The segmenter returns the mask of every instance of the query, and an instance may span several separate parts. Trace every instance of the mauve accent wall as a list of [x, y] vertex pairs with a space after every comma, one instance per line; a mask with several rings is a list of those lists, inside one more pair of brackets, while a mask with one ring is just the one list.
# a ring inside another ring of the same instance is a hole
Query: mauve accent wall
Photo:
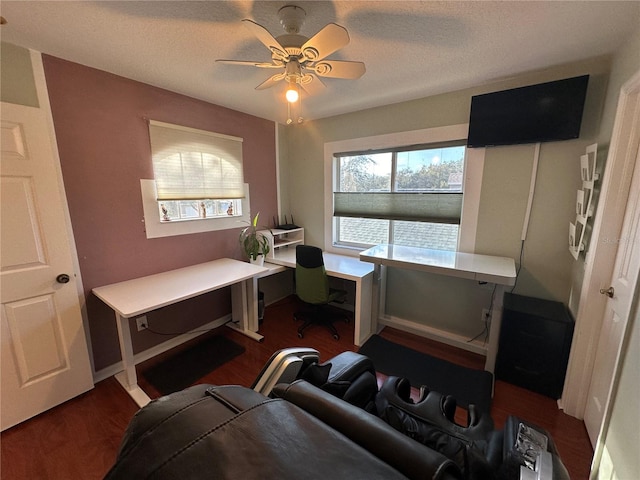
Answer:
[[[153, 178], [147, 119], [151, 119], [239, 137], [243, 138], [244, 177], [249, 186], [253, 213], [260, 211], [263, 219], [272, 218], [277, 213], [275, 123], [270, 121], [218, 106], [54, 57], [43, 55], [44, 67], [49, 93], [64, 182], [85, 293], [95, 370], [100, 370], [120, 361], [120, 354], [114, 312], [90, 292], [95, 287], [226, 257], [243, 259], [237, 240], [240, 226], [236, 229], [153, 239], [146, 239], [139, 179]], [[164, 332], [184, 332], [228, 314], [231, 310], [230, 290], [228, 288], [152, 312], [148, 317], [151, 327]], [[171, 338], [146, 331], [138, 332], [132, 329], [134, 351], [138, 352]]]

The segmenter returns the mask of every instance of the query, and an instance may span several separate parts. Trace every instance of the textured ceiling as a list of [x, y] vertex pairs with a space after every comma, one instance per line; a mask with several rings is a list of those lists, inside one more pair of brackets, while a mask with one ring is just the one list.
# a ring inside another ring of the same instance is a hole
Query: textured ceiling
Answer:
[[275, 72], [271, 70], [215, 63], [216, 59], [270, 61], [270, 53], [240, 22], [249, 17], [277, 36], [284, 33], [276, 14], [280, 7], [289, 4], [302, 6], [308, 15], [300, 34], [310, 37], [331, 21], [347, 28], [352, 42], [327, 58], [365, 62], [367, 71], [359, 80], [323, 79], [327, 87], [324, 93], [313, 97], [303, 96], [301, 114], [308, 119], [315, 119], [479, 85], [525, 72], [614, 52], [640, 24], [640, 2], [592, 1], [499, 2], [427, 1], [105, 1], [84, 2], [14, 1], [2, 0], [0, 13], [9, 22], [0, 28], [0, 40], [19, 45], [230, 108], [284, 123], [287, 117], [283, 84], [260, 92], [254, 88]]

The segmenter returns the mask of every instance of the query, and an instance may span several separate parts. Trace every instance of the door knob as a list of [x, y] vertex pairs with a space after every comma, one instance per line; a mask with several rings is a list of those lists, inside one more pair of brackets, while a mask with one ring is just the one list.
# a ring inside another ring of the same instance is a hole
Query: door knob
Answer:
[[613, 287], [609, 287], [608, 289], [600, 289], [600, 293], [606, 295], [610, 298], [613, 298], [615, 292]]
[[59, 283], [64, 284], [69, 282], [70, 280], [70, 278], [68, 274], [61, 274], [56, 277], [56, 281]]

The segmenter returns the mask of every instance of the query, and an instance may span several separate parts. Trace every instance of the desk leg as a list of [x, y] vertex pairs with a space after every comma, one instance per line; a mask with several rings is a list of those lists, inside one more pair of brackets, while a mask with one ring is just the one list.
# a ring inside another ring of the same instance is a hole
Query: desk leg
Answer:
[[247, 322], [247, 329], [252, 332], [257, 332], [259, 329], [258, 306], [258, 279], [254, 277], [246, 281], [247, 288], [246, 292], [247, 302], [247, 313], [248, 317]]
[[377, 327], [377, 318], [372, 314], [373, 298], [373, 284], [374, 272], [357, 281], [356, 282], [356, 291], [354, 319], [354, 345], [360, 346], [372, 335], [376, 333]]
[[383, 303], [383, 298], [382, 293], [383, 285], [382, 281], [385, 267], [379, 264], [374, 264], [374, 269], [372, 274], [371, 285], [371, 294], [370, 313], [371, 315], [370, 334], [374, 334], [378, 333], [378, 324], [381, 308], [380, 308]]
[[123, 387], [136, 403], [138, 406], [143, 407], [151, 401], [148, 395], [138, 386], [137, 381], [131, 336], [129, 325], [129, 319], [121, 316], [116, 312], [116, 320], [119, 340], [124, 371], [117, 374], [116, 379]]
[[257, 341], [262, 341], [264, 337], [257, 333], [258, 328], [257, 287], [257, 279], [252, 278], [245, 281], [237, 283], [231, 286], [232, 294], [232, 322], [225, 325]]
[[490, 322], [489, 340], [485, 364], [485, 370], [494, 374], [497, 355], [498, 351], [503, 309], [504, 286], [498, 284], [496, 287], [494, 302]]

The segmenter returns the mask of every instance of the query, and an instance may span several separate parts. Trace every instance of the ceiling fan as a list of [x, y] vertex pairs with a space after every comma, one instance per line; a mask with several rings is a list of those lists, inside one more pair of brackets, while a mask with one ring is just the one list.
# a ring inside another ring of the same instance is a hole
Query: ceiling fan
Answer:
[[230, 60], [215, 60], [222, 63], [281, 70], [256, 87], [257, 91], [269, 88], [284, 80], [288, 83], [287, 98], [288, 102], [295, 102], [298, 97], [298, 85], [311, 96], [324, 91], [325, 86], [319, 77], [350, 79], [360, 78], [365, 72], [365, 65], [361, 62], [329, 60], [325, 58], [348, 44], [350, 40], [346, 29], [334, 23], [329, 23], [311, 38], [298, 34], [307, 14], [300, 6], [288, 5], [279, 9], [278, 16], [286, 33], [274, 38], [266, 28], [249, 19], [242, 20], [244, 24], [271, 52], [272, 62], [265, 62]]

